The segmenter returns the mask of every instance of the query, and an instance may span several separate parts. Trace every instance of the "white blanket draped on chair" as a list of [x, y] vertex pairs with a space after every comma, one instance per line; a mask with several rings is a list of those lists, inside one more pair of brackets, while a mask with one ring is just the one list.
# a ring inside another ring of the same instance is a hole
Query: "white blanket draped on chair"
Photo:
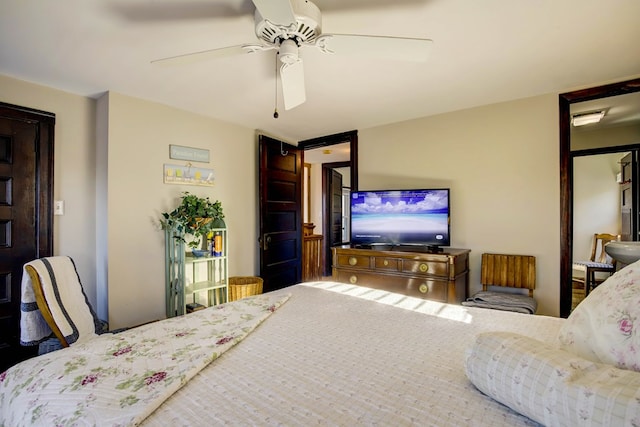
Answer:
[[[45, 301], [56, 325], [69, 345], [86, 340], [95, 338], [97, 318], [86, 297], [73, 261], [68, 256], [56, 256], [35, 260], [25, 264], [23, 269], [21, 307], [21, 335], [20, 339], [22, 345], [35, 345], [52, 334], [52, 330], [45, 320], [36, 302], [36, 291], [33, 287], [39, 285]], [[32, 267], [37, 273], [39, 283], [35, 283], [27, 271], [27, 266]]]

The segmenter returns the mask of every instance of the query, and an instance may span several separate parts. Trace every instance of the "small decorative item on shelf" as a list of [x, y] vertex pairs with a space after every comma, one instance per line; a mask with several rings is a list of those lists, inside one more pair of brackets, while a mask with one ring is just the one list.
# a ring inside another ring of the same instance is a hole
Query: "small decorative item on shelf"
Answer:
[[192, 249], [192, 251], [191, 251], [194, 257], [203, 257], [209, 255], [209, 251], [208, 250], [196, 249]]
[[199, 247], [203, 247], [205, 254], [207, 251], [207, 237], [212, 229], [225, 227], [224, 218], [221, 202], [217, 200], [213, 202], [207, 197], [199, 197], [188, 192], [182, 192], [180, 205], [170, 212], [164, 212], [160, 221], [163, 229], [174, 228], [181, 235], [186, 237], [177, 237], [183, 240], [193, 250], [197, 250], [192, 252], [194, 256], [203, 256], [196, 253]]
[[223, 251], [223, 247], [222, 234], [219, 230], [214, 233], [213, 239], [212, 254], [214, 256], [222, 256]]

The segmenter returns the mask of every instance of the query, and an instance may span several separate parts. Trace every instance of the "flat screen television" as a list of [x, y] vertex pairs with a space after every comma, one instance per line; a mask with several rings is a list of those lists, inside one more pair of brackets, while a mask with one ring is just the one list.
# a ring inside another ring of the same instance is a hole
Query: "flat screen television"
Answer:
[[437, 250], [442, 246], [450, 246], [450, 189], [417, 189], [415, 190], [384, 190], [351, 192], [350, 206], [351, 212], [351, 246], [356, 247], [381, 246], [421, 246], [431, 250]]

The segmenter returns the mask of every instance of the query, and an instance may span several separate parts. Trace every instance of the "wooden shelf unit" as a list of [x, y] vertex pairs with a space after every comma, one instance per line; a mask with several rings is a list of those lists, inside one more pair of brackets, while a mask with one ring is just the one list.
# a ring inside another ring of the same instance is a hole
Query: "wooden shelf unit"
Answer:
[[184, 235], [173, 229], [165, 229], [165, 276], [166, 298], [166, 313], [167, 317], [182, 315], [188, 312], [188, 304], [196, 304], [206, 307], [229, 302], [228, 287], [229, 280], [228, 267], [228, 241], [226, 228], [218, 228], [212, 230], [214, 234], [218, 233], [222, 240], [222, 253], [218, 256], [209, 255], [201, 257], [196, 257], [188, 253], [183, 240]]

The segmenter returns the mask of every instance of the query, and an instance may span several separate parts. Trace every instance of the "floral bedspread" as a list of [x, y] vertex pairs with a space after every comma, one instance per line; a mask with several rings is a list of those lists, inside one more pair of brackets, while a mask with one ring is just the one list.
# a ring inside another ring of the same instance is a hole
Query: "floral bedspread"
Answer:
[[119, 426], [137, 425], [170, 396], [206, 366], [246, 336], [288, 299], [289, 295], [273, 295], [265, 294], [210, 308], [190, 314], [153, 323], [119, 333], [102, 335], [88, 342], [25, 361], [0, 374], [0, 426], [70, 426], [74, 425]]

